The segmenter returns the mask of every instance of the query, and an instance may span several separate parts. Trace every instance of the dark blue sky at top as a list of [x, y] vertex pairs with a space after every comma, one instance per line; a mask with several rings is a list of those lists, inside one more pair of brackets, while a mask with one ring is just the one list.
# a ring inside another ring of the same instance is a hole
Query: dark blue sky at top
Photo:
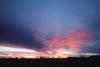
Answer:
[[[0, 39], [1, 43], [2, 41], [10, 43], [15, 43], [20, 44], [23, 46], [25, 46], [31, 48], [40, 48], [44, 47], [42, 41], [38, 39], [35, 39], [36, 36], [40, 36], [37, 34], [42, 34], [43, 37], [49, 33], [52, 32], [56, 31], [62, 33], [66, 29], [82, 29], [80, 28], [88, 30], [90, 32], [91, 36], [99, 37], [100, 35], [100, 30], [99, 32], [100, 26], [100, 1], [98, 0], [0, 0]], [[82, 48], [83, 50], [81, 51], [85, 51], [96, 52], [100, 52], [100, 43], [97, 39], [97, 41], [89, 41], [88, 45], [89, 44], [93, 44], [92, 45], [86, 46]], [[38, 33], [39, 32], [36, 30], [42, 31]]]

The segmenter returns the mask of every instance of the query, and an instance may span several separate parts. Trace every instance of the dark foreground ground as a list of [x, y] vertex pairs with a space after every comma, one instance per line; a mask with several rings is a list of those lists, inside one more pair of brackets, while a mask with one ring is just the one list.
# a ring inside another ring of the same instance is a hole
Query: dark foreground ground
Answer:
[[100, 67], [100, 56], [90, 56], [92, 57], [84, 58], [85, 57], [77, 58], [73, 57], [72, 59], [72, 57], [63, 59], [59, 58], [57, 59], [51, 58], [53, 59], [46, 58], [42, 58], [30, 59], [20, 58], [22, 59], [14, 58], [16, 59], [6, 58], [1, 58], [0, 61], [0, 67], [2, 66], [3, 67], [2, 65], [6, 66], [5, 65], [7, 66], [10, 65], [14, 65], [14, 67], [17, 65], [18, 66], [23, 65], [23, 67], [26, 66], [31, 67], [29, 66], [38, 67], [36, 66], [45, 67], [53, 67], [54, 66], [61, 67], [65, 66], [66, 67], [74, 66], [75, 67], [77, 66], [84, 67], [82, 66], [87, 67]]

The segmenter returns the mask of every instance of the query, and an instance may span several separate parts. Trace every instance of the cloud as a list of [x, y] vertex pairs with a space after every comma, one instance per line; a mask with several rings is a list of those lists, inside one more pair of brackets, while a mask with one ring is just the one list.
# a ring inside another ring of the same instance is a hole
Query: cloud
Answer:
[[[42, 42], [39, 40], [35, 39], [35, 33], [34, 35], [35, 31], [34, 33], [30, 35], [30, 30], [26, 30], [28, 29], [26, 27], [23, 31], [23, 28], [19, 25], [20, 26], [16, 26], [12, 24], [13, 25], [9, 24], [11, 22], [7, 20], [6, 21], [2, 20], [0, 20], [0, 42], [5, 42], [15, 44], [21, 44], [19, 45], [25, 46], [31, 48], [42, 48], [43, 46]], [[13, 22], [15, 22], [14, 20]]]
[[40, 52], [35, 50], [23, 48], [13, 47], [8, 46], [10, 47], [6, 46], [0, 46], [0, 57], [10, 58], [8, 57], [13, 58], [17, 58], [15, 57], [22, 58], [20, 57], [29, 58], [35, 58], [43, 56], [41, 57], [53, 58], [51, 57], [57, 58], [62, 57], [60, 58], [74, 57], [87, 57], [95, 55], [99, 55], [100, 54], [94, 53], [80, 53], [72, 51], [66, 50], [64, 50], [60, 51], [60, 50], [56, 53], [51, 54], [53, 53], [49, 54], [51, 53]]

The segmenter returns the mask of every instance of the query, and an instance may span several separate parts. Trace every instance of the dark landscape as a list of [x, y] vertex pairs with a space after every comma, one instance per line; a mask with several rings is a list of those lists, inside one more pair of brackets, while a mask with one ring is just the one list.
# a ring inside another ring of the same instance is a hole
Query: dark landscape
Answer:
[[57, 67], [62, 66], [78, 66], [76, 65], [84, 67], [82, 66], [84, 66], [88, 67], [86, 66], [93, 66], [98, 67], [100, 64], [100, 56], [93, 56], [89, 57], [76, 57], [62, 58], [42, 58], [44, 57], [38, 58], [33, 59], [35, 58], [1, 58], [0, 61], [0, 65], [19, 65], [19, 66], [21, 65], [28, 66], [32, 65], [35, 66], [33, 65], [38, 66], [42, 66], [46, 67], [51, 66], [59, 66]]

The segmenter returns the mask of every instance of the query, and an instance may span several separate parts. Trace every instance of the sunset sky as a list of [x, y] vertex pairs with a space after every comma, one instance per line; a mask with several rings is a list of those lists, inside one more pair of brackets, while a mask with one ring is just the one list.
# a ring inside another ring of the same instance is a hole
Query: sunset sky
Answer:
[[[64, 48], [64, 49], [71, 50], [75, 50], [79, 52], [85, 52], [96, 53], [100, 53], [100, 1], [98, 0], [0, 0], [0, 43], [7, 43], [12, 45], [13, 46], [19, 46], [26, 47], [30, 49], [42, 50], [49, 50], [54, 51], [54, 52]], [[2, 44], [1, 46], [3, 46]]]

